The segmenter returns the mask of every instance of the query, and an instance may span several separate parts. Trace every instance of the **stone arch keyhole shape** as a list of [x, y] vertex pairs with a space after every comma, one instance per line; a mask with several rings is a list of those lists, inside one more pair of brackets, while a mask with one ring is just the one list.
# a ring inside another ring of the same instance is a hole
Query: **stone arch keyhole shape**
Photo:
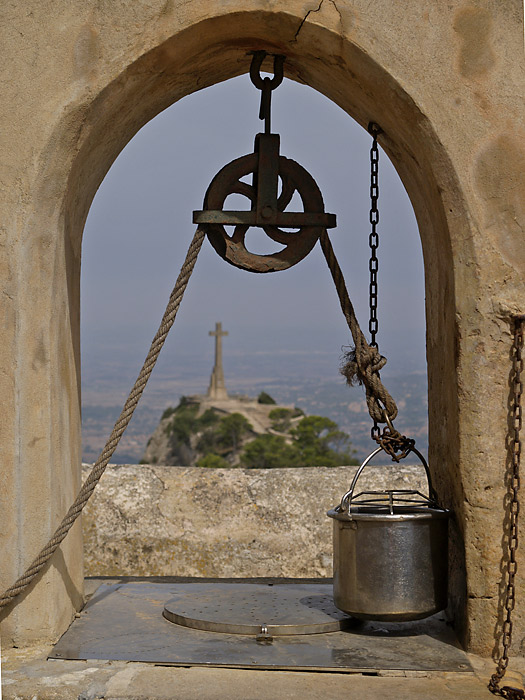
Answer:
[[[88, 113], [83, 131], [83, 142], [70, 174], [68, 200], [76, 205], [68, 210], [68, 236], [77, 260], [80, 249], [80, 235], [93, 193], [121, 148], [145, 122], [173, 102], [196, 89], [225, 79], [247, 70], [246, 51], [263, 46], [268, 51], [287, 53], [286, 76], [304, 82], [334, 101], [365, 127], [370, 119], [382, 124], [386, 134], [383, 145], [401, 177], [409, 194], [418, 220], [426, 265], [427, 333], [429, 385], [430, 462], [441, 471], [434, 478], [443, 501], [458, 511], [461, 507], [461, 481], [455, 468], [458, 463], [456, 409], [457, 399], [454, 366], [454, 287], [451, 245], [442, 201], [436, 181], [435, 163], [443, 167], [446, 156], [425, 117], [387, 71], [366, 57], [352, 43], [345, 46], [344, 59], [335, 62], [326, 48], [339, 41], [332, 33], [319, 27], [312, 30], [314, 43], [308, 47], [260, 39], [233, 40], [228, 37], [230, 19], [215, 18], [168, 40], [140, 58], [101, 92]], [[453, 606], [461, 616], [464, 583], [463, 576], [461, 535], [457, 531], [451, 591]], [[236, 17], [239, 29], [237, 36], [251, 36], [242, 29], [249, 18], [249, 14]], [[448, 416], [446, 429], [435, 430], [436, 416]], [[70, 274], [77, 276], [79, 270], [73, 269]], [[460, 197], [459, 186], [453, 196]], [[323, 58], [319, 59], [315, 51], [320, 51]], [[432, 386], [441, 386], [438, 393]]]
[[[413, 66], [407, 71], [388, 54], [368, 24], [334, 24], [330, 15], [310, 12], [306, 22], [302, 3], [276, 3], [272, 12], [259, 10], [232, 12], [232, 5], [210, 2], [189, 3], [175, 18], [167, 2], [163, 18], [144, 27], [137, 39], [116, 50], [106, 36], [99, 36], [105, 51], [91, 74], [83, 74], [58, 111], [45, 148], [39, 153], [32, 200], [31, 240], [24, 249], [25, 272], [37, 287], [41, 304], [32, 312], [30, 292], [20, 303], [26, 311], [17, 342], [32, 347], [42, 331], [42, 367], [50, 363], [34, 393], [24, 385], [26, 404], [43, 401], [45, 440], [36, 446], [25, 442], [17, 458], [24, 467], [28, 491], [33, 468], [35, 477], [46, 468], [47, 482], [60, 483], [59, 492], [50, 491], [45, 513], [64, 511], [78, 489], [78, 472], [71, 476], [71, 465], [80, 465], [79, 348], [79, 286], [82, 231], [92, 198], [113, 160], [139, 128], [166, 107], [193, 91], [247, 72], [246, 52], [258, 48], [287, 55], [286, 75], [323, 93], [365, 127], [371, 119], [381, 125], [386, 135], [382, 143], [407, 189], [418, 221], [425, 263], [430, 450], [434, 481], [443, 504], [454, 509], [457, 526], [453, 534], [451, 604], [460, 633], [473, 649], [491, 649], [493, 625], [486, 623], [486, 632], [475, 626], [466, 593], [469, 578], [478, 574], [485, 552], [476, 545], [476, 534], [483, 531], [483, 517], [490, 517], [491, 528], [500, 522], [500, 502], [470, 512], [464, 493], [472, 493], [476, 450], [468, 444], [478, 383], [471, 384], [474, 398], [458, 388], [458, 375], [461, 317], [472, 305], [455, 291], [459, 283], [475, 299], [480, 282], [475, 270], [478, 254], [464, 186], [458, 180], [444, 122], [434, 118], [431, 82], [425, 91], [425, 76]], [[64, 631], [71, 608], [70, 580], [81, 586], [82, 567], [78, 557], [80, 534], [77, 528], [63, 548], [66, 572], [50, 572], [49, 603], [30, 596], [16, 612], [25, 620], [41, 620], [41, 610], [59, 610], [52, 629]], [[39, 420], [27, 411], [20, 418], [21, 427], [30, 433]], [[478, 596], [485, 621], [491, 620], [491, 604], [481, 592]], [[4, 570], [14, 581], [18, 564], [15, 553]], [[37, 548], [28, 539], [21, 558], [29, 562]], [[498, 569], [490, 563], [485, 578], [497, 585]], [[42, 454], [49, 455], [43, 467]]]

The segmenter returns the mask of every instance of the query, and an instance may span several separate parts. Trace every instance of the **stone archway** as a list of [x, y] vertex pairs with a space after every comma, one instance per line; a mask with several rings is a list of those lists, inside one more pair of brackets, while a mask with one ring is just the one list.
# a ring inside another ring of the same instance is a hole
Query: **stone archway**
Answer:
[[[486, 654], [491, 651], [498, 595], [508, 383], [509, 315], [519, 308], [523, 262], [519, 217], [523, 215], [523, 152], [517, 134], [521, 106], [508, 88], [519, 81], [512, 44], [519, 42], [519, 22], [513, 9], [484, 10], [458, 2], [440, 7], [424, 2], [410, 19], [385, 0], [370, 10], [365, 2], [256, 2], [248, 10], [242, 2], [156, 2], [103, 7], [77, 2], [61, 2], [53, 19], [34, 1], [31, 13], [17, 18], [38, 54], [41, 72], [20, 60], [14, 33], [10, 50], [17, 85], [5, 123], [14, 149], [7, 149], [5, 207], [9, 228], [6, 235], [5, 340], [2, 361], [7, 411], [3, 418], [5, 475], [1, 507], [7, 554], [1, 577], [4, 588], [14, 580], [53, 530], [78, 489], [80, 458], [79, 282], [82, 229], [93, 195], [119, 151], [144, 123], [182, 96], [248, 70], [247, 51], [256, 48], [287, 54], [287, 76], [321, 91], [365, 126], [372, 119], [386, 132], [382, 142], [405, 184], [418, 219], [425, 261], [429, 387], [430, 460], [441, 499], [455, 511], [451, 606], [466, 646]], [[67, 625], [82, 591], [81, 534], [77, 524], [37, 586], [32, 587], [3, 623], [3, 635], [19, 642], [58, 635]], [[505, 35], [505, 53], [494, 54], [494, 40]]]

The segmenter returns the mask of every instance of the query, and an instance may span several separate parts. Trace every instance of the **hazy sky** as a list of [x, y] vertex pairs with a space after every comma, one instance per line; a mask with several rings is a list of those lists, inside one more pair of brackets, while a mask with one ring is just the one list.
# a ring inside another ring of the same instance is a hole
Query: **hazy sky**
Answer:
[[[159, 322], [194, 231], [191, 211], [202, 208], [203, 196], [211, 179], [224, 164], [253, 150], [254, 134], [264, 129], [258, 118], [259, 94], [246, 75], [196, 93], [171, 106], [146, 125], [119, 155], [94, 198], [85, 229], [82, 265], [82, 360], [92, 362], [116, 351], [140, 365]], [[275, 353], [277, 373], [279, 352], [313, 353], [335, 359], [334, 376], [341, 347], [351, 341], [326, 265], [318, 244], [306, 259], [288, 271], [258, 275], [236, 269], [222, 261], [206, 240], [162, 359], [164, 368], [191, 355], [213, 353], [208, 333], [219, 320], [230, 334], [225, 347], [226, 364], [238, 353]], [[338, 107], [316, 91], [286, 79], [273, 96], [272, 130], [281, 134], [281, 154], [298, 161], [314, 176], [323, 194], [326, 211], [337, 214], [338, 227], [329, 231], [363, 330], [368, 328], [369, 134]], [[390, 371], [425, 368], [423, 264], [419, 236], [412, 208], [400, 179], [382, 150], [380, 160], [379, 347], [389, 358]], [[255, 252], [270, 252], [261, 247], [254, 234], [253, 243]]]

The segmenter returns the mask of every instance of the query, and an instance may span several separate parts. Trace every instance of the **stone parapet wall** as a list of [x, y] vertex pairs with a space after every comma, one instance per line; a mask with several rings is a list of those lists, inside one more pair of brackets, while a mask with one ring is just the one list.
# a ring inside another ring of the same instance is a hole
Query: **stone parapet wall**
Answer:
[[[83, 515], [85, 569], [87, 576], [146, 575], [221, 577], [249, 577], [272, 576], [295, 577], [323, 577], [332, 575], [332, 522], [326, 515], [327, 510], [337, 504], [349, 485], [357, 467], [316, 467], [266, 470], [212, 469], [134, 465], [109, 465]], [[422, 467], [393, 465], [366, 469], [359, 482], [360, 488], [424, 488], [425, 480]], [[84, 465], [84, 478], [91, 467]]]

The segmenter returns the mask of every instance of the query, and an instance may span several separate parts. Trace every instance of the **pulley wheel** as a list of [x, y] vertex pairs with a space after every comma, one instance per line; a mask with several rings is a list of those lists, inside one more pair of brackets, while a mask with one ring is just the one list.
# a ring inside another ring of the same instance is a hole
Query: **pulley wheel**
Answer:
[[[246, 248], [245, 239], [249, 226], [237, 224], [231, 236], [226, 232], [224, 225], [215, 223], [209, 223], [201, 225], [214, 248], [221, 257], [234, 266], [253, 272], [263, 273], [287, 269], [299, 262], [311, 251], [321, 233], [322, 226], [301, 226], [298, 230], [288, 231], [272, 225], [261, 226], [268, 237], [285, 248], [267, 255], [254, 254]], [[248, 198], [253, 206], [256, 198], [256, 190], [253, 184], [242, 181], [243, 177], [256, 173], [258, 165], [258, 153], [253, 153], [234, 160], [221, 169], [211, 182], [205, 196], [204, 210], [223, 210], [226, 198], [231, 194], [239, 194]], [[283, 212], [296, 191], [301, 198], [304, 212], [324, 213], [324, 205], [321, 192], [312, 176], [298, 163], [283, 156], [278, 156], [278, 173], [282, 186], [277, 201], [278, 211]]]

